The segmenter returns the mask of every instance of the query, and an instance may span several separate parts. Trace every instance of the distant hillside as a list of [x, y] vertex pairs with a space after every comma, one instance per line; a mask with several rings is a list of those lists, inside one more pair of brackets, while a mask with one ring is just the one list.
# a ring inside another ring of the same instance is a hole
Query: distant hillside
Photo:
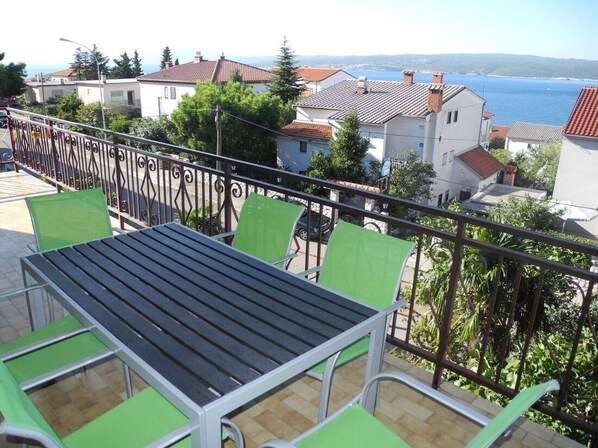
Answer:
[[[564, 59], [508, 54], [442, 54], [434, 55], [412, 54], [402, 55], [338, 56], [297, 56], [298, 61], [301, 65], [314, 66], [326, 66], [342, 68], [346, 70], [355, 70], [400, 71], [406, 69], [413, 69], [419, 71], [431, 71], [438, 70], [450, 73], [490, 75], [500, 76], [556, 78], [598, 79], [598, 61], [575, 59]], [[246, 59], [247, 63], [268, 67], [274, 63], [275, 57]]]

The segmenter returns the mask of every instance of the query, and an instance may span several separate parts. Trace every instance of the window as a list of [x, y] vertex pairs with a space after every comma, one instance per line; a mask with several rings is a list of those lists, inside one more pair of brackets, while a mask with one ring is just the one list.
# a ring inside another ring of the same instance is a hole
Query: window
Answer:
[[442, 160], [442, 165], [446, 165], [447, 161], [447, 157], [448, 153], [443, 153]]
[[169, 89], [168, 87], [164, 87], [164, 98], [167, 99], [169, 98]]
[[301, 170], [300, 169], [299, 174], [304, 175], [308, 172], [305, 170]]
[[307, 142], [303, 141], [300, 141], [299, 144], [300, 153], [306, 153], [307, 151]]
[[134, 105], [134, 91], [130, 90], [131, 91], [127, 91], [127, 104], [130, 105]]
[[446, 123], [449, 124], [451, 123], [452, 114], [453, 113], [449, 111], [447, 114], [447, 119]]
[[458, 111], [454, 111], [453, 119], [453, 123], [456, 123], [458, 119]]
[[122, 91], [111, 91], [110, 93], [110, 97], [111, 103], [124, 103], [124, 92]]
[[170, 98], [172, 99], [176, 99], [176, 87], [170, 87]]
[[454, 150], [451, 150], [449, 154], [449, 163], [453, 161], [454, 157]]
[[449, 198], [449, 190], [446, 190], [445, 193], [444, 198], [444, 202], [448, 202]]
[[64, 95], [64, 91], [61, 89], [52, 89], [51, 92], [51, 96], [54, 97], [62, 96]]
[[442, 200], [443, 196], [441, 193], [439, 196], [438, 194], [437, 202], [437, 206], [441, 206], [442, 204]]

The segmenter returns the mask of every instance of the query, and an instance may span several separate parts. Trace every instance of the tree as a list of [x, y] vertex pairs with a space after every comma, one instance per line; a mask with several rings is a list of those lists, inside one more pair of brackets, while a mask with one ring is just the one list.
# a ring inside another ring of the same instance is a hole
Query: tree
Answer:
[[236, 82], [228, 82], [224, 84], [206, 82], [197, 84], [194, 95], [183, 97], [177, 108], [172, 114], [172, 120], [176, 128], [179, 143], [194, 149], [216, 153], [216, 126], [214, 118], [216, 106], [221, 105], [223, 113], [221, 117], [222, 135], [222, 154], [228, 157], [236, 158], [271, 167], [276, 167], [276, 144], [275, 135], [272, 131], [280, 130], [280, 116], [281, 104], [280, 99], [267, 92], [257, 94], [250, 88]]
[[79, 80], [98, 80], [98, 65], [99, 67], [100, 74], [108, 72], [108, 64], [109, 58], [99, 51], [95, 43], [90, 51], [85, 52], [80, 49], [82, 48], [77, 48], [74, 56], [74, 60], [70, 66], [72, 70], [74, 70]]
[[103, 127], [102, 112], [102, 106], [100, 102], [93, 102], [95, 103], [85, 104], [81, 105], [76, 115], [76, 120], [81, 123], [86, 124], [90, 126], [97, 127]]
[[287, 37], [285, 36], [276, 63], [276, 67], [273, 71], [273, 75], [269, 87], [270, 92], [280, 98], [284, 103], [293, 102], [300, 96], [304, 89], [299, 83], [298, 67], [296, 63], [295, 56], [293, 52], [288, 45]]
[[86, 52], [82, 52], [81, 48], [77, 48], [74, 55], [74, 60], [69, 67], [74, 71], [76, 75], [78, 80], [82, 80], [85, 79], [86, 69], [89, 65], [89, 54]]
[[324, 150], [313, 154], [310, 160], [307, 175], [314, 177], [325, 179], [335, 179], [358, 183], [363, 183], [366, 175], [366, 169], [363, 160], [368, 151], [369, 143], [369, 139], [362, 137], [360, 133], [360, 125], [357, 110], [353, 109], [345, 116], [342, 127], [333, 137], [329, 142], [330, 150], [329, 156]]
[[172, 55], [171, 51], [167, 45], [163, 50], [162, 54], [162, 58], [160, 64], [160, 69], [165, 69], [167, 66], [167, 64], [172, 64]]
[[134, 53], [132, 61], [133, 77], [137, 77], [142, 75], [144, 74], [141, 63], [141, 58], [140, 60], [139, 54], [137, 50], [135, 50]]
[[[10, 63], [6, 65], [0, 63], [0, 98], [12, 98], [21, 95], [25, 90], [26, 86], [24, 80], [26, 76], [26, 65], [23, 63]], [[2, 61], [4, 57], [4, 53], [0, 53], [0, 61]]]
[[[174, 124], [168, 118], [163, 116], [158, 120], [151, 118], [141, 118], [133, 121], [130, 126], [129, 132], [133, 135], [149, 140], [152, 140], [163, 143], [173, 143]], [[139, 148], [154, 151], [159, 150], [164, 151], [163, 148], [145, 144], [136, 144]]]
[[179, 60], [177, 57], [174, 62], [174, 66], [176, 66], [180, 65]]
[[110, 73], [110, 78], [115, 79], [121, 79], [132, 78], [134, 77], [134, 73], [132, 65], [132, 61], [126, 52], [120, 55], [120, 59], [113, 59], [115, 66], [111, 68]]
[[553, 191], [560, 158], [560, 153], [562, 144], [561, 140], [556, 142], [548, 142], [540, 144], [539, 146], [530, 148], [527, 157], [526, 163], [524, 167], [527, 177], [533, 179], [533, 184], [535, 188], [547, 190], [550, 196]]
[[403, 199], [415, 201], [430, 199], [432, 194], [432, 188], [436, 174], [432, 163], [421, 160], [415, 150], [405, 152], [402, 156], [393, 156], [391, 162], [392, 169], [389, 181], [390, 186], [389, 191], [390, 195]]
[[243, 84], [243, 79], [239, 69], [235, 67], [232, 71], [230, 76], [228, 82], [237, 82]]
[[[79, 110], [83, 105], [82, 100], [74, 93], [61, 96], [55, 108], [55, 113], [58, 118], [65, 120], [72, 121], [76, 121]], [[48, 113], [51, 113], [52, 109], [48, 106]]]

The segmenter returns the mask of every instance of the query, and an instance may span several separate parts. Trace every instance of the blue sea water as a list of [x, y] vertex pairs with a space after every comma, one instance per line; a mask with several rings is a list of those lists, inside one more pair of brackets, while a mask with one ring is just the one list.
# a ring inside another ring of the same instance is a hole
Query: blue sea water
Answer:
[[[581, 90], [585, 86], [598, 86], [598, 81], [569, 80], [499, 77], [472, 75], [454, 74], [446, 73], [443, 81], [448, 84], [464, 85], [486, 100], [485, 110], [496, 114], [491, 120], [491, 124], [512, 125], [517, 121], [554, 125], [562, 125], [566, 123]], [[403, 77], [402, 72], [354, 70], [349, 72], [355, 76], [365, 76], [371, 80], [383, 80], [402, 81]], [[432, 73], [415, 73], [414, 82], [431, 82]]]

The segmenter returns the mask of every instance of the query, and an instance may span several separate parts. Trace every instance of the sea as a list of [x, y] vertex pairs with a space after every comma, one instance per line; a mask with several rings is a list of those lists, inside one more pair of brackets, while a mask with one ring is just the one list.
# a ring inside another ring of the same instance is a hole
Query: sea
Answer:
[[[547, 79], [503, 77], [445, 73], [444, 78], [444, 83], [449, 84], [463, 85], [486, 100], [485, 110], [494, 114], [491, 124], [512, 126], [516, 121], [553, 125], [565, 125], [582, 88], [586, 86], [598, 86], [598, 80]], [[371, 80], [403, 81], [403, 72], [355, 70], [347, 70], [354, 76], [365, 76]], [[414, 82], [431, 82], [432, 73], [415, 73]]]

